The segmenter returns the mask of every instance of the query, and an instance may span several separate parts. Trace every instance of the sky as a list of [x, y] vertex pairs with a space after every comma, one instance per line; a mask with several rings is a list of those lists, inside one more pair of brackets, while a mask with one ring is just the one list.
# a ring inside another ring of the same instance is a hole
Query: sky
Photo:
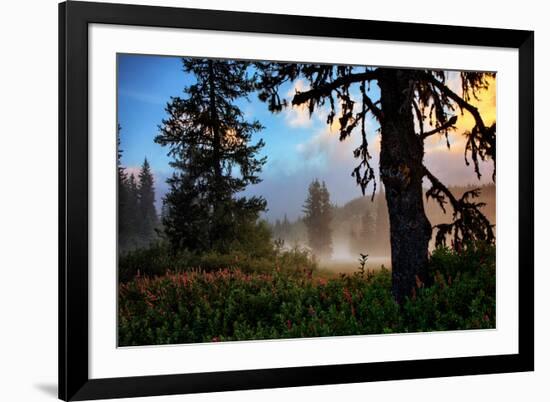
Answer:
[[[266, 144], [259, 155], [268, 157], [260, 176], [263, 182], [246, 188], [244, 195], [261, 195], [267, 200], [268, 210], [265, 217], [271, 221], [282, 218], [286, 214], [291, 221], [301, 216], [301, 211], [309, 183], [316, 178], [325, 181], [334, 204], [341, 205], [363, 194], [351, 174], [358, 161], [353, 158], [352, 150], [359, 145], [360, 135], [353, 133], [345, 142], [340, 142], [336, 121], [331, 127], [326, 123], [327, 109], [321, 109], [312, 115], [303, 107], [290, 107], [277, 114], [269, 112], [266, 104], [258, 100], [257, 94], [251, 93], [248, 100], [242, 99], [237, 102], [247, 119], [257, 119], [266, 128], [252, 137], [255, 144], [261, 137]], [[172, 173], [167, 154], [168, 149], [154, 142], [163, 118], [168, 117], [164, 109], [172, 96], [186, 97], [184, 90], [194, 79], [183, 71], [180, 57], [120, 54], [118, 58], [118, 121], [121, 127], [120, 144], [122, 151], [121, 164], [131, 173], [137, 173], [145, 157], [149, 160], [154, 175], [158, 211], [168, 187], [165, 181]], [[430, 136], [425, 144], [425, 162], [428, 168], [447, 185], [462, 185], [478, 183], [472, 165], [468, 167], [464, 162], [464, 137], [459, 134], [473, 126], [473, 120], [468, 114], [458, 115], [457, 132], [450, 135], [451, 150], [447, 149], [445, 139], [439, 135]], [[492, 123], [496, 117], [496, 84], [492, 82], [490, 88], [475, 103], [487, 123]], [[380, 145], [378, 132], [378, 123], [371, 118], [367, 123], [369, 147], [373, 157], [372, 164], [377, 169]], [[281, 87], [280, 94], [290, 98], [296, 90], [307, 89], [304, 81], [299, 80]], [[447, 80], [451, 88], [461, 94], [458, 75], [450, 72]], [[484, 164], [481, 169], [483, 174], [482, 183], [490, 182], [493, 164]], [[370, 94], [373, 99], [379, 98], [379, 88], [373, 83]]]

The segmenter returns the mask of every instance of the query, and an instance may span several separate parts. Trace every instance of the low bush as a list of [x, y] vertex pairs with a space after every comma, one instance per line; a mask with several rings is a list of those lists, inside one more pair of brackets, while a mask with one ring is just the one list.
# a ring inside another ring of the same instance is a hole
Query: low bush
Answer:
[[240, 250], [236, 250], [229, 254], [223, 254], [215, 251], [199, 254], [186, 251], [173, 252], [167, 245], [160, 243], [145, 249], [141, 249], [130, 252], [120, 257], [118, 262], [120, 283], [128, 282], [138, 275], [142, 277], [152, 277], [161, 276], [169, 272], [180, 272], [194, 270], [209, 272], [222, 269], [238, 269], [244, 273], [261, 272], [270, 272], [277, 269], [289, 273], [298, 273], [304, 271], [317, 269], [316, 261], [308, 250], [297, 247], [288, 250], [275, 248], [260, 255]]
[[405, 326], [404, 331], [428, 331], [485, 328], [495, 328], [496, 277], [495, 262], [495, 248], [481, 243], [470, 247], [458, 253], [447, 248], [439, 248], [433, 252], [428, 268], [428, 278], [425, 284], [419, 281], [411, 299], [404, 304], [403, 315]]
[[[412, 296], [400, 306], [395, 303], [391, 293], [391, 274], [387, 269], [326, 279], [314, 277], [311, 269], [284, 269], [278, 266], [269, 271], [246, 272], [236, 266], [213, 270], [171, 271], [158, 277], [140, 276], [119, 285], [119, 342], [121, 346], [263, 339], [350, 335], [485, 328], [495, 328], [495, 276], [494, 249], [488, 248], [460, 254], [444, 249], [434, 252], [428, 271], [433, 276], [424, 284], [419, 279]], [[296, 260], [296, 256], [287, 256], [291, 262]], [[305, 257], [297, 251], [299, 258]]]

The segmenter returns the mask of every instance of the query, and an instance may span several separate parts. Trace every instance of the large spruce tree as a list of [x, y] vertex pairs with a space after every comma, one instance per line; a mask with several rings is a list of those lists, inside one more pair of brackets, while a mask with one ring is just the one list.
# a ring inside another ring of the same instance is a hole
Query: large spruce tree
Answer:
[[257, 120], [247, 121], [236, 103], [254, 90], [253, 82], [247, 73], [248, 63], [238, 61], [191, 58], [183, 58], [183, 70], [195, 82], [185, 88], [186, 97], [173, 97], [166, 107], [168, 117], [162, 123], [156, 142], [170, 148], [168, 153], [173, 159], [171, 164], [175, 172], [168, 182], [170, 189], [164, 200], [165, 208], [163, 223], [165, 234], [174, 248], [179, 249], [187, 248], [196, 251], [215, 250], [226, 253], [239, 237], [241, 227], [248, 227], [257, 220], [260, 212], [266, 209], [266, 201], [260, 197], [247, 198], [239, 195], [248, 185], [260, 182], [259, 174], [266, 158], [259, 158], [258, 153], [264, 144], [262, 140], [252, 145], [252, 135], [263, 128]]
[[[428, 261], [428, 244], [432, 236], [432, 226], [425, 215], [422, 182], [424, 178], [431, 186], [425, 196], [435, 199], [443, 209], [449, 204], [452, 209], [454, 222], [435, 226], [437, 244], [443, 244], [450, 236], [454, 247], [459, 249], [477, 240], [494, 242], [493, 226], [480, 210], [482, 204], [475, 202], [478, 191], [470, 191], [457, 198], [449, 190], [424, 164], [424, 141], [434, 135], [442, 135], [446, 137], [457, 121], [457, 113], [468, 113], [474, 118], [471, 129], [463, 133], [467, 139], [464, 152], [467, 165], [472, 165], [477, 176], [481, 177], [480, 162], [487, 160], [496, 161], [496, 123], [487, 124], [476, 107], [470, 102], [477, 94], [488, 87], [487, 77], [494, 77], [494, 73], [461, 72], [456, 74], [460, 80], [462, 93], [456, 92], [449, 86], [446, 72], [441, 70], [422, 70], [318, 64], [267, 63], [256, 63], [261, 75], [258, 85], [260, 99], [269, 103], [270, 111], [280, 111], [288, 102], [278, 94], [281, 84], [303, 78], [309, 86], [308, 90], [296, 92], [290, 101], [292, 105], [306, 105], [311, 113], [328, 105], [329, 112], [327, 123], [332, 124], [337, 117], [340, 129], [340, 139], [345, 141], [353, 132], [360, 136], [361, 143], [353, 153], [359, 163], [352, 173], [363, 194], [370, 183], [376, 184], [367, 137], [367, 118], [373, 117], [379, 123], [381, 138], [379, 170], [384, 187], [389, 216], [392, 265], [392, 291], [397, 301], [401, 302], [414, 289], [416, 276], [421, 274]], [[380, 91], [373, 91], [371, 86], [377, 85]]]
[[324, 182], [322, 183], [316, 179], [310, 183], [308, 190], [308, 194], [303, 207], [303, 211], [305, 215], [304, 220], [307, 230], [308, 243], [314, 255], [319, 258], [324, 259], [330, 258], [332, 254], [332, 234], [331, 227], [332, 213], [329, 193]]

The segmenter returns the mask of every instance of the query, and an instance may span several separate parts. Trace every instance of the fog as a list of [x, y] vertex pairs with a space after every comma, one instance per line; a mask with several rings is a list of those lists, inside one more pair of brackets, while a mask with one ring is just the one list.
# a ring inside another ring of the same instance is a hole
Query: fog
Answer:
[[[347, 237], [340, 237], [336, 238], [333, 238], [333, 251], [330, 259], [320, 259], [318, 268], [338, 272], [344, 272], [357, 271], [360, 265], [359, 260], [360, 254], [352, 251], [350, 247], [351, 238]], [[391, 254], [389, 248], [389, 240], [388, 242], [388, 248], [386, 253], [381, 253], [379, 249], [378, 254], [369, 254], [367, 246], [364, 254], [368, 254], [367, 262], [364, 268], [371, 269], [379, 269], [382, 265], [387, 268], [391, 268]]]
[[[389, 219], [384, 194], [377, 194], [373, 201], [368, 197], [360, 197], [353, 200], [340, 207], [334, 206], [330, 228], [332, 245], [331, 250], [322, 252], [322, 256], [316, 255], [319, 268], [337, 273], [347, 273], [357, 271], [360, 265], [359, 260], [361, 254], [368, 254], [366, 269], [379, 269], [382, 265], [391, 270], [391, 254], [389, 228]], [[282, 220], [277, 220], [271, 223], [274, 238], [283, 240], [286, 248], [298, 247], [302, 248], [309, 248], [307, 229], [302, 217], [290, 222], [286, 217]], [[487, 204], [482, 210], [491, 222], [496, 223], [495, 185], [483, 185], [481, 189], [481, 193], [478, 201]], [[446, 215], [434, 201], [425, 201], [425, 211], [432, 225], [451, 222], [453, 216], [448, 210]], [[457, 196], [474, 186], [452, 187], [449, 189]], [[430, 245], [430, 251], [434, 246], [435, 230]]]

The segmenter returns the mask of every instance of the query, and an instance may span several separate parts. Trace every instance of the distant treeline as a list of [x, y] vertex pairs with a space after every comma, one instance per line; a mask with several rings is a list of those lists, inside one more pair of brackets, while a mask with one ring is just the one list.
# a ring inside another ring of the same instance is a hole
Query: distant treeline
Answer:
[[118, 241], [119, 253], [123, 254], [129, 251], [149, 246], [157, 237], [156, 231], [158, 228], [159, 222], [154, 204], [155, 198], [154, 182], [152, 173], [147, 159], [145, 159], [136, 178], [133, 173], [128, 174], [126, 170], [119, 166], [118, 171]]
[[[381, 256], [390, 255], [389, 219], [384, 192], [382, 191], [376, 194], [372, 201], [370, 196], [356, 198], [342, 206], [336, 206], [332, 208], [331, 230], [334, 242], [341, 241], [347, 242], [351, 254], [367, 253], [371, 255]], [[283, 240], [288, 246], [308, 244], [307, 227], [302, 217], [292, 222], [285, 216], [282, 220], [278, 219], [270, 225], [274, 238]], [[481, 209], [490, 221], [495, 225], [496, 219], [495, 184], [488, 184], [480, 186], [458, 186], [450, 187], [450, 191], [457, 197], [474, 188], [481, 188], [480, 197], [475, 201], [487, 204]], [[429, 200], [424, 203], [427, 216], [432, 225], [452, 222], [452, 212], [448, 210], [446, 215], [436, 202]]]

